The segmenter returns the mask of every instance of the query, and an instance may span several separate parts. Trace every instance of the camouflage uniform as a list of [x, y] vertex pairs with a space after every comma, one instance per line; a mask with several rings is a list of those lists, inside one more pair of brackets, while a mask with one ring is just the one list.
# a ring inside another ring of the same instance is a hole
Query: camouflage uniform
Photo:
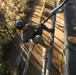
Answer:
[[28, 30], [27, 31], [23, 31], [23, 35], [24, 39], [23, 37], [25, 43], [29, 42], [29, 39], [33, 39], [34, 42], [37, 43], [40, 41], [41, 41], [42, 37], [41, 39], [43, 29], [49, 32], [53, 31], [52, 30], [47, 28], [45, 25], [41, 24], [39, 25], [35, 25], [37, 26], [31, 25], [26, 25], [28, 26]]

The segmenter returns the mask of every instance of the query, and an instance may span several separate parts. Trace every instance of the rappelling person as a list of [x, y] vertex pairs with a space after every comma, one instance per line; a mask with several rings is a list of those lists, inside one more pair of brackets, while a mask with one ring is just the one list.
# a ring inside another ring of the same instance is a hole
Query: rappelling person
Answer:
[[43, 24], [36, 25], [28, 24], [25, 25], [23, 21], [21, 20], [17, 20], [15, 25], [17, 29], [22, 30], [23, 30], [23, 40], [25, 43], [29, 42], [30, 39], [32, 39], [35, 44], [39, 44], [37, 43], [42, 42], [42, 33], [43, 29], [47, 31], [48, 32], [54, 32], [54, 29], [52, 28], [48, 28]]

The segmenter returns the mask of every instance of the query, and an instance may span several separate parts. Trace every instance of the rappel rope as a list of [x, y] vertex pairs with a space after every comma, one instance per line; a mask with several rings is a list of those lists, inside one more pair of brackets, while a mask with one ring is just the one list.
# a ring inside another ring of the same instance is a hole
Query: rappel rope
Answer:
[[28, 69], [30, 57], [34, 46], [34, 44], [31, 38], [29, 41], [29, 48], [28, 55], [26, 60], [26, 64], [24, 68], [23, 73], [22, 75], [26, 75]]

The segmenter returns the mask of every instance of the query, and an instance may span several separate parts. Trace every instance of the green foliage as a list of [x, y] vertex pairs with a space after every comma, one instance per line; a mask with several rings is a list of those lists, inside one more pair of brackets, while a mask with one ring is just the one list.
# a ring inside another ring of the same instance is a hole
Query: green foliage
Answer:
[[[14, 42], [13, 43], [14, 38], [10, 38], [6, 41], [8, 42], [6, 42], [0, 46], [2, 47], [0, 51], [0, 75], [13, 75], [12, 70], [9, 64], [6, 60], [8, 53], [9, 55], [10, 49], [11, 47]], [[11, 43], [12, 43], [12, 44], [11, 45]]]
[[11, 69], [8, 64], [7, 62], [4, 62], [0, 63], [0, 75], [13, 75], [11, 71]]
[[14, 42], [14, 38], [8, 38], [8, 40], [3, 44], [2, 45], [2, 53], [1, 58], [2, 56], [2, 61], [5, 61], [6, 60], [6, 56], [9, 54], [11, 47]]

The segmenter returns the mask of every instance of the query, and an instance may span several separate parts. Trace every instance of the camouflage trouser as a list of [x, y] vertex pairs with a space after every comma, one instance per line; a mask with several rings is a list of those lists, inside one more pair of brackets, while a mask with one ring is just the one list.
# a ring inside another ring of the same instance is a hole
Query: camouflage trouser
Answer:
[[39, 44], [46, 48], [49, 47], [49, 46], [45, 44], [42, 38], [42, 36], [38, 35], [37, 35], [32, 39], [35, 44]]
[[[29, 26], [29, 29], [28, 30], [23, 32], [23, 36], [24, 40], [26, 43], [29, 42], [29, 39], [33, 39], [37, 44], [39, 42], [42, 41], [42, 36], [41, 38], [43, 31], [43, 29], [47, 31], [48, 32], [52, 31], [44, 25], [42, 24], [41, 24], [35, 27]], [[34, 39], [35, 39], [36, 40], [34, 40]]]
[[40, 35], [37, 35], [33, 38], [33, 42], [36, 44], [43, 42], [42, 37]]

